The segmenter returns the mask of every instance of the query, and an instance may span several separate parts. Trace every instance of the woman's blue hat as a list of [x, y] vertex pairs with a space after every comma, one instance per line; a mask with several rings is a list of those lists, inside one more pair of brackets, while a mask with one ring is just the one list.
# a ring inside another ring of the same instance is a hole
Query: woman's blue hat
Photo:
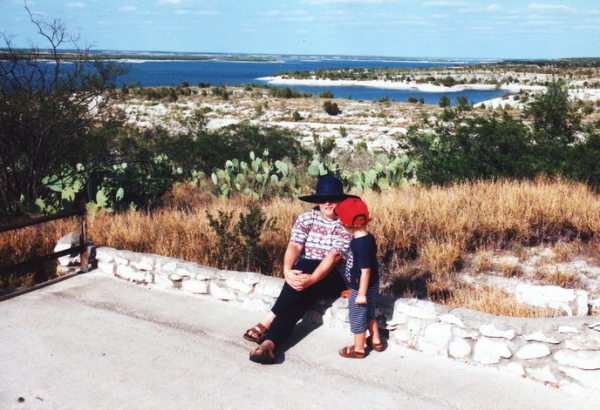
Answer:
[[343, 191], [343, 187], [342, 183], [338, 178], [331, 176], [323, 176], [318, 181], [315, 194], [306, 196], [299, 197], [300, 200], [311, 203], [337, 202], [349, 198], [358, 198], [357, 196], [345, 194]]

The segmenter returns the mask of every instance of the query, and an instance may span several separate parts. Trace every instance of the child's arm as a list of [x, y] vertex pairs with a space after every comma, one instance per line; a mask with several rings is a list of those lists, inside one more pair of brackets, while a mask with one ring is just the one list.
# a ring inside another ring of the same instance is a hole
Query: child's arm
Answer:
[[367, 300], [366, 295], [369, 283], [370, 274], [371, 268], [361, 268], [361, 276], [360, 278], [358, 294], [355, 301], [356, 304], [367, 304]]

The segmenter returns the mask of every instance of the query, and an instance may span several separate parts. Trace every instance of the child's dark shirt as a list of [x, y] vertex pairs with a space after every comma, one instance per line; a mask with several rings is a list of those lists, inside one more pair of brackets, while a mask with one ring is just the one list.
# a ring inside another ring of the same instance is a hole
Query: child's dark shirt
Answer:
[[350, 251], [345, 276], [348, 285], [350, 289], [358, 290], [360, 285], [361, 269], [370, 268], [370, 273], [369, 286], [379, 282], [377, 254], [377, 246], [375, 238], [373, 234], [369, 233], [367, 235], [359, 238], [353, 238], [350, 243]]

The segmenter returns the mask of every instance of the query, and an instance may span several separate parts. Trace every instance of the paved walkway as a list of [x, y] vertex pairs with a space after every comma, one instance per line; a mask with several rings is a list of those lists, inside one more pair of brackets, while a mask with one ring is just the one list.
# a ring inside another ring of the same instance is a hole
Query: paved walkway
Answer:
[[315, 329], [299, 325], [292, 341], [280, 351], [277, 364], [270, 366], [257, 365], [246, 359], [252, 344], [242, 339], [241, 333], [261, 317], [262, 313], [244, 310], [210, 298], [189, 296], [179, 292], [150, 289], [92, 272], [74, 277], [53, 285], [0, 302], [0, 409], [162, 409], [412, 409], [545, 409], [600, 409], [600, 403], [578, 398], [539, 383], [486, 368], [475, 367], [446, 359], [428, 357], [414, 351], [394, 346], [382, 353], [372, 352], [364, 361], [340, 358], [336, 351], [353, 340], [347, 331], [322, 326]]

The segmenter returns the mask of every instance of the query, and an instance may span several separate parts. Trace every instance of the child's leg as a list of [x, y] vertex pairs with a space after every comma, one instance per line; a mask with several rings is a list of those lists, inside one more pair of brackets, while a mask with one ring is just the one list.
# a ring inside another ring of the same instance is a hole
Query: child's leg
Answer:
[[380, 334], [376, 318], [376, 306], [377, 296], [379, 292], [379, 288], [378, 283], [369, 287], [367, 291], [368, 308], [367, 319], [367, 324], [371, 339], [372, 344], [380, 344], [381, 342]]
[[359, 352], [364, 352], [365, 350], [366, 336], [366, 332], [355, 334], [354, 335], [354, 351]]
[[367, 312], [368, 310], [367, 305], [357, 305], [355, 302], [357, 294], [357, 290], [351, 290], [349, 298], [349, 315], [350, 329], [354, 336], [354, 350], [357, 352], [363, 352], [365, 351], [367, 324]]
[[371, 342], [374, 344], [380, 344], [381, 342], [380, 334], [378, 325], [377, 320], [369, 320], [368, 323], [368, 327], [371, 338]]

